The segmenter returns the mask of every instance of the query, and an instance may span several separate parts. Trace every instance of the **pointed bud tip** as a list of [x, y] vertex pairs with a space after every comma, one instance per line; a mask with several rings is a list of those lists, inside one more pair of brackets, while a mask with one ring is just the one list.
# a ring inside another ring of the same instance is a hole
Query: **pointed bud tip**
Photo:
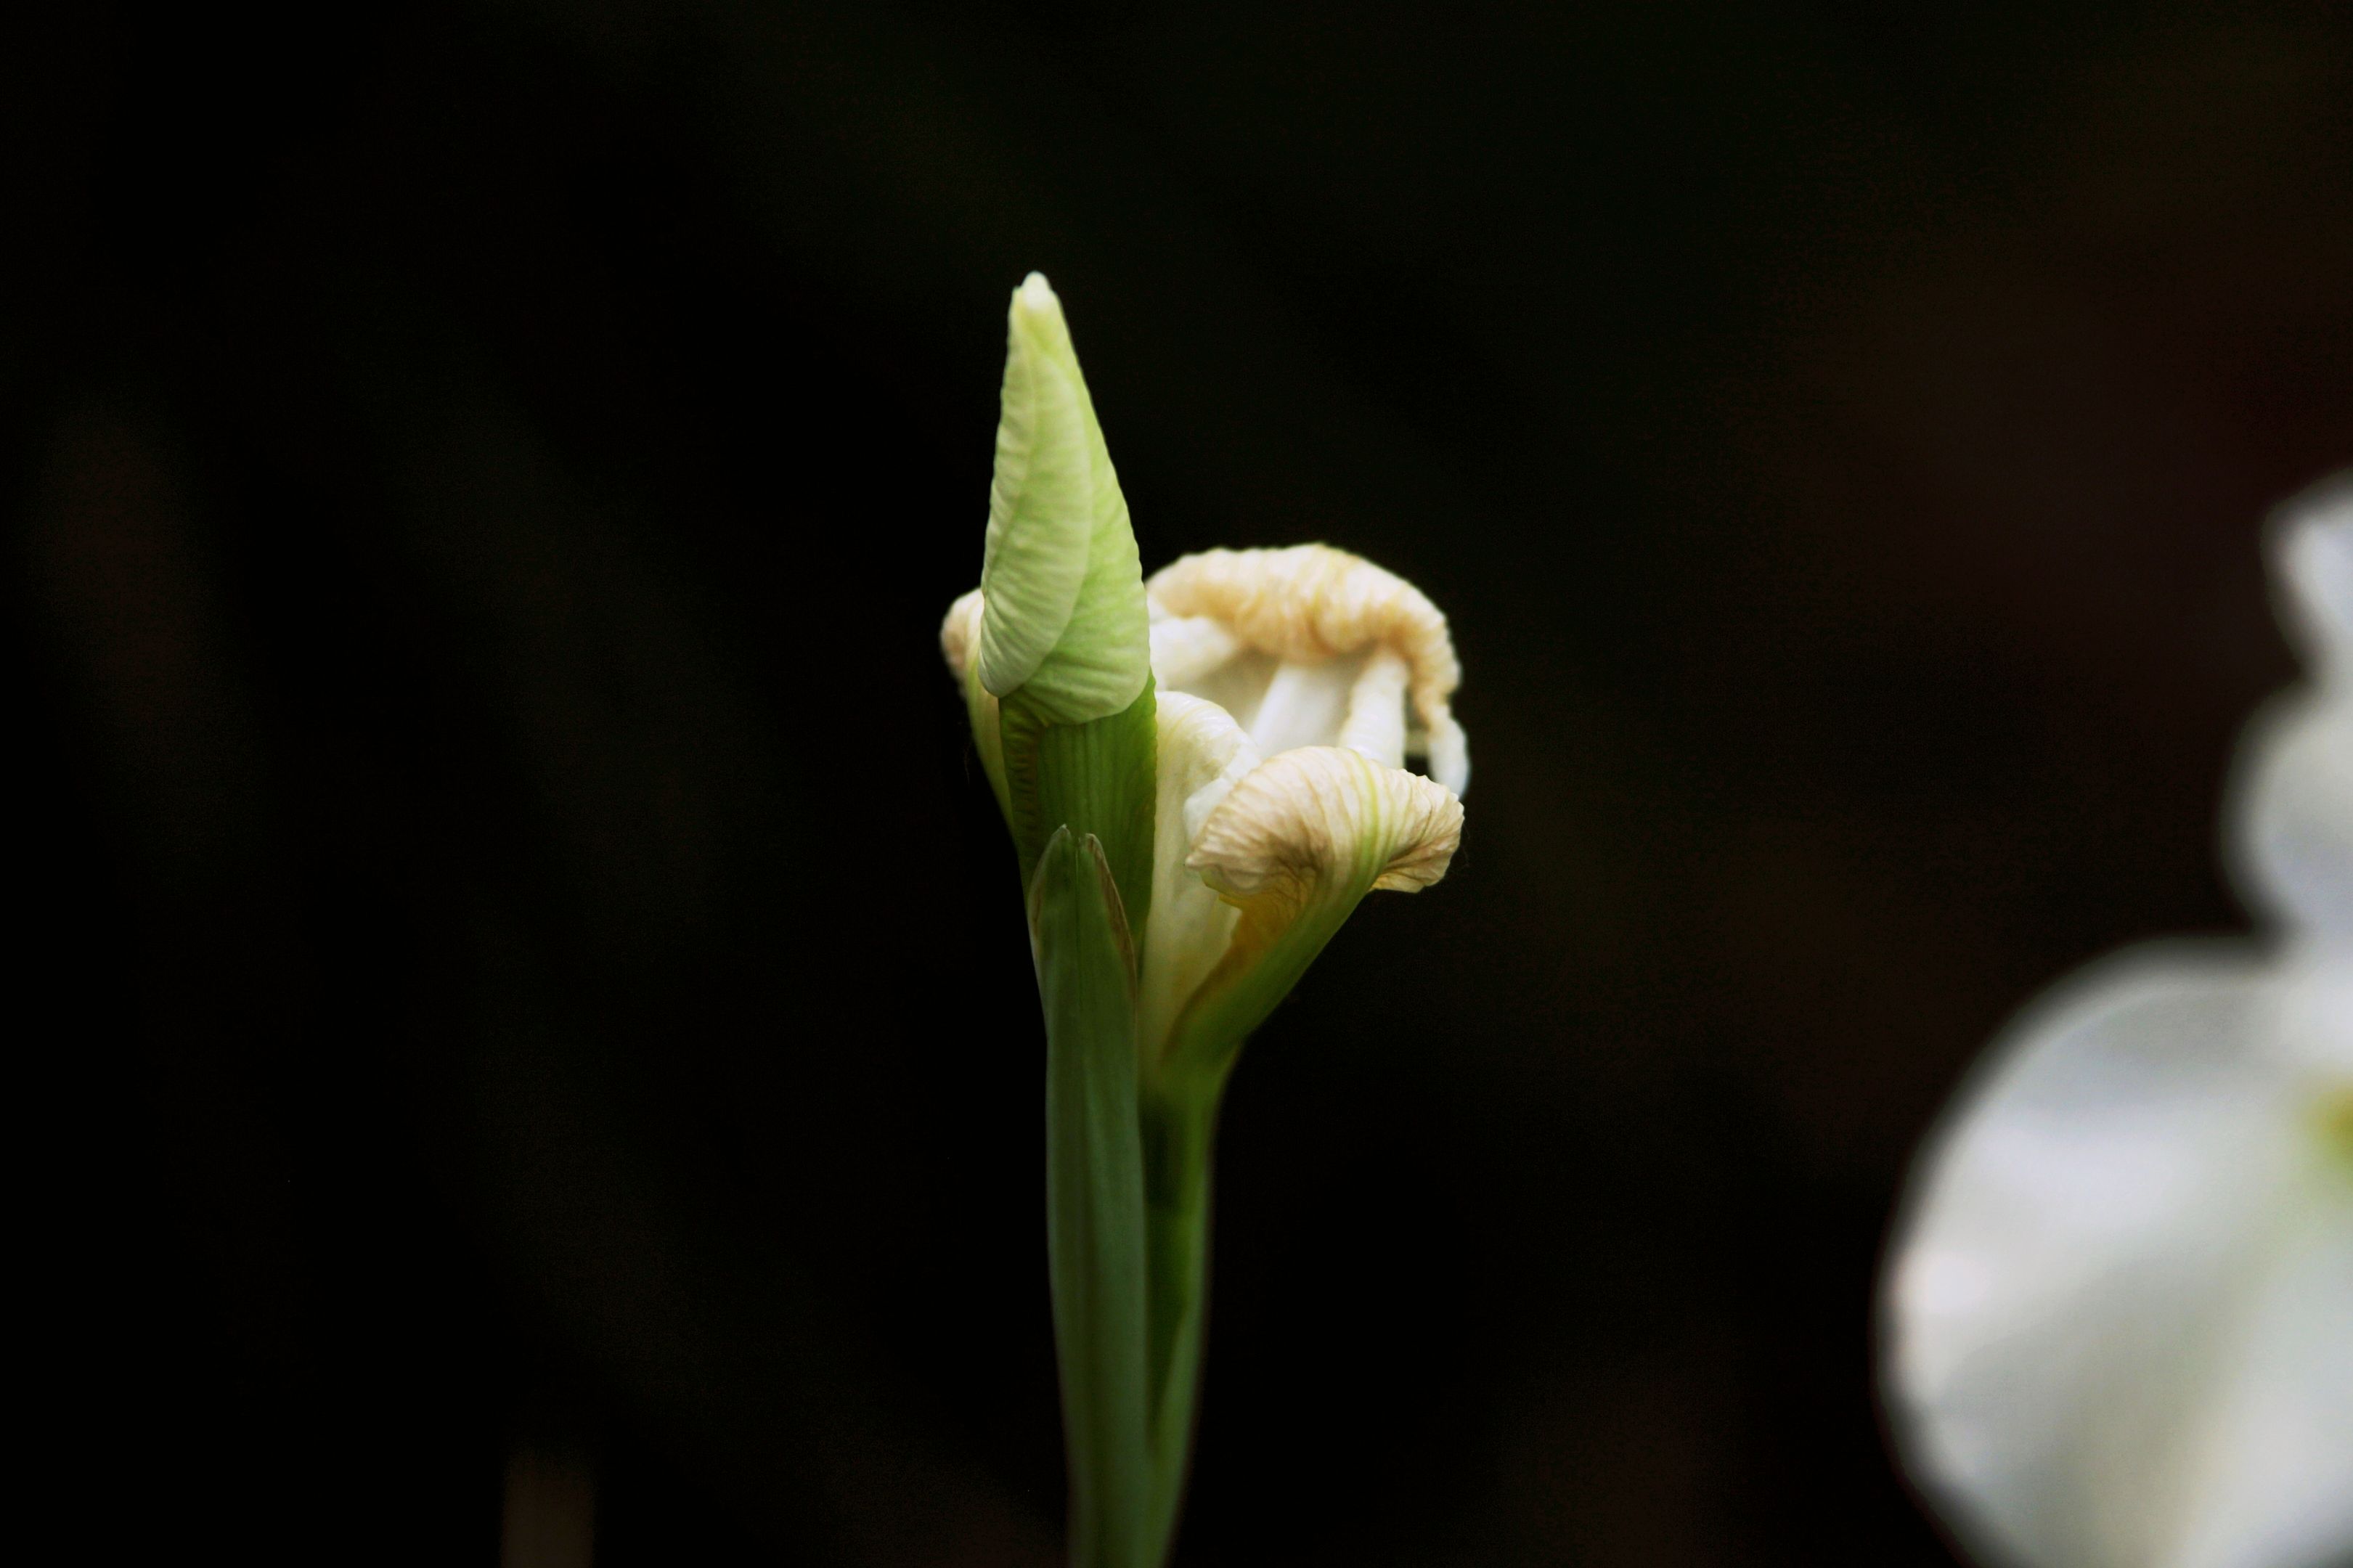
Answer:
[[1042, 272], [1031, 271], [1014, 293], [1013, 300], [1016, 310], [1039, 314], [1059, 312], [1060, 307], [1058, 297]]

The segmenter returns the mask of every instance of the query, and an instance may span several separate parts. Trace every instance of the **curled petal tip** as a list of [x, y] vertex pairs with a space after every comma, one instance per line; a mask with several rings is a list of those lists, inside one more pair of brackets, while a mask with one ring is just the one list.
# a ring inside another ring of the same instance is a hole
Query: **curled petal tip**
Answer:
[[[1327, 693], [1345, 715], [1332, 737], [1393, 765], [1406, 753], [1427, 755], [1437, 782], [1459, 795], [1468, 785], [1467, 742], [1449, 706], [1461, 675], [1445, 617], [1426, 595], [1405, 580], [1345, 551], [1313, 544], [1270, 550], [1215, 550], [1183, 557], [1154, 575], [1145, 586], [1159, 625], [1155, 637], [1155, 663], [1164, 688], [1184, 688], [1195, 680], [1216, 691], [1219, 670], [1244, 653], [1267, 656], [1303, 677], [1302, 692], [1279, 685], [1271, 691], [1293, 700], [1323, 687], [1354, 681], [1359, 689]], [[1283, 719], [1299, 717], [1296, 703], [1261, 692], [1265, 706], [1236, 713], [1270, 751], [1284, 750]], [[1382, 704], [1412, 710], [1400, 736], [1385, 718], [1375, 721], [1376, 696]]]
[[1241, 900], [1273, 894], [1306, 899], [1328, 889], [1352, 897], [1371, 887], [1414, 892], [1442, 879], [1460, 841], [1462, 816], [1460, 800], [1442, 785], [1399, 769], [1386, 767], [1345, 747], [1301, 747], [1268, 759], [1241, 780], [1204, 822], [1187, 864], [1219, 892]]

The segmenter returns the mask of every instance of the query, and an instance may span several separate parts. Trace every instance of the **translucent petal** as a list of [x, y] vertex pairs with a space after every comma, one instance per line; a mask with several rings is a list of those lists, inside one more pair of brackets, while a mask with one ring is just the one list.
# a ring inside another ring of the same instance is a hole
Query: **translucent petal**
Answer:
[[1218, 894], [1186, 863], [1201, 826], [1243, 776], [1259, 765], [1259, 753], [1240, 727], [1215, 703], [1174, 692], [1160, 694], [1156, 710], [1159, 731], [1153, 907], [1145, 946], [1138, 1019], [1139, 1046], [1148, 1054], [1157, 1051], [1183, 1005], [1224, 957], [1239, 918], [1239, 910]]
[[2094, 968], [2030, 1012], [1986, 1059], [1922, 1159], [1892, 1256], [1885, 1312], [1887, 1384], [1906, 1459], [1974, 1544], [2001, 1559], [2048, 1568], [2318, 1568], [2296, 1541], [2353, 1548], [2329, 1500], [2353, 1495], [2353, 1456], [2340, 1441], [2304, 1450], [2310, 1475], [2263, 1459], [2330, 1426], [2316, 1401], [2344, 1364], [2353, 1316], [2305, 1296], [2334, 1277], [2353, 1215], [2346, 1179], [2314, 1131], [2313, 1110], [2332, 1082], [2335, 1024], [2293, 987], [2249, 950], [2211, 944], [2146, 950]]

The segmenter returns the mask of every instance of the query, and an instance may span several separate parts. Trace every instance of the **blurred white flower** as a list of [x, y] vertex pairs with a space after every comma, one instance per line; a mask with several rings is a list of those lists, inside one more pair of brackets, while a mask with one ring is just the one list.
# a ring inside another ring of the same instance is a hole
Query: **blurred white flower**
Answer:
[[2143, 948], [2091, 966], [2030, 1008], [1987, 1056], [1928, 1143], [1914, 1174], [1885, 1281], [1883, 1376], [1903, 1458], [1964, 1542], [1991, 1561], [2050, 1568], [2319, 1568], [2353, 1561], [2353, 480], [2292, 507], [2274, 539], [2286, 612], [2312, 675], [2250, 728], [2231, 812], [2230, 851], [2247, 896], [2275, 927], [2263, 940], [2187, 942]]

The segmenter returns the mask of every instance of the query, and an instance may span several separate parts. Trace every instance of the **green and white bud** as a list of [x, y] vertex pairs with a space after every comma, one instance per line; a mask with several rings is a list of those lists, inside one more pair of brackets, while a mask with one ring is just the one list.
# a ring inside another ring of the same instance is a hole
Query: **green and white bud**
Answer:
[[1041, 274], [1032, 273], [1014, 294], [1008, 312], [1008, 350], [981, 585], [984, 602], [976, 649], [978, 683], [997, 699], [1022, 692], [1040, 721], [1077, 725], [1121, 712], [1135, 701], [1151, 672], [1148, 625], [1138, 552], [1125, 505], [1058, 299]]

